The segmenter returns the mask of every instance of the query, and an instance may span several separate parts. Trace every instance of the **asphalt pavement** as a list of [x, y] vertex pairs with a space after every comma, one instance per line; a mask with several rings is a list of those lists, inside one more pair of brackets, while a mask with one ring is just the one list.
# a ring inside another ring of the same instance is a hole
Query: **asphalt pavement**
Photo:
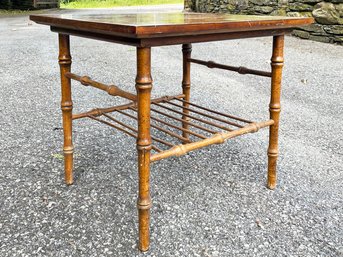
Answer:
[[[268, 129], [231, 140], [225, 144], [213, 146], [191, 153], [184, 157], [167, 159], [153, 164], [151, 172], [151, 191], [153, 203], [151, 225], [151, 250], [143, 255], [137, 249], [137, 213], [136, 209], [137, 171], [135, 141], [119, 132], [90, 120], [74, 121], [75, 169], [75, 184], [67, 187], [63, 181], [62, 140], [57, 35], [44, 26], [35, 24], [25, 15], [0, 18], [0, 214], [0, 257], [39, 256], [157, 256], [200, 256], [204, 257], [247, 256], [279, 257], [283, 256], [334, 257], [343, 256], [343, 141], [342, 137], [343, 119], [343, 47], [339, 46], [286, 37], [280, 132], [280, 155], [278, 163], [278, 186], [273, 192], [265, 187], [266, 178]], [[208, 68], [194, 64], [192, 68], [192, 101], [248, 119], [261, 120], [268, 118], [270, 87], [268, 79]], [[114, 83], [126, 90], [133, 92], [136, 69], [134, 47], [72, 37], [73, 72], [86, 75], [105, 83]], [[193, 44], [193, 57], [201, 59], [265, 70], [270, 69], [271, 37], [198, 44]], [[153, 96], [180, 94], [182, 74], [181, 46], [171, 46], [152, 49]], [[126, 101], [108, 96], [106, 93], [73, 83], [74, 112], [116, 105]], [[180, 11], [180, 6], [147, 8], [140, 7], [104, 10], [100, 12], [167, 11]]]

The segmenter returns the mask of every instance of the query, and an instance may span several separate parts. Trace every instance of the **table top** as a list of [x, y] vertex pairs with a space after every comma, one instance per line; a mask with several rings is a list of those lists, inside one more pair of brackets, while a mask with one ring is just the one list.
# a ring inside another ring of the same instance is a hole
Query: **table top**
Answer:
[[116, 35], [134, 38], [162, 37], [180, 35], [192, 35], [235, 32], [292, 28], [313, 23], [313, 18], [269, 16], [235, 15], [230, 14], [186, 13], [172, 13], [144, 13], [122, 14], [96, 14], [88, 15], [75, 13], [75, 14], [36, 15], [31, 15], [30, 19], [38, 23], [49, 25], [54, 27], [85, 31], [110, 35]]

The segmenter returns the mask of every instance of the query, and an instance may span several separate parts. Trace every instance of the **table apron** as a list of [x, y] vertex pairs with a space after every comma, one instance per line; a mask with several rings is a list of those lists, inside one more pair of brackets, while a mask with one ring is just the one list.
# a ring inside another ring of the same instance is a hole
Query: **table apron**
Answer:
[[205, 42], [218, 41], [247, 38], [261, 37], [283, 35], [291, 33], [293, 29], [291, 28], [278, 29], [262, 30], [248, 31], [232, 32], [209, 34], [193, 35], [188, 35], [169, 36], [161, 37], [139, 38], [133, 38], [107, 34], [101, 33], [90, 32], [81, 30], [77, 30], [66, 28], [51, 26], [51, 31], [63, 34], [87, 38], [121, 44], [125, 45], [129, 45], [139, 47], [153, 47], [169, 45], [174, 45]]

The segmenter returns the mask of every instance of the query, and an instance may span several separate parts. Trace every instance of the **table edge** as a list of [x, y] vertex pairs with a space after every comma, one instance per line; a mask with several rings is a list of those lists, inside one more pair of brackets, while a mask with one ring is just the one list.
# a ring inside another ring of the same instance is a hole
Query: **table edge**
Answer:
[[30, 20], [31, 20], [39, 24], [47, 25], [55, 27], [99, 33], [108, 35], [119, 36], [130, 38], [138, 38], [160, 37], [190, 35], [212, 34], [221, 33], [226, 33], [244, 31], [249, 31], [277, 29], [295, 28], [299, 26], [305, 26], [313, 23], [314, 19], [310, 17], [286, 19], [269, 20], [249, 21], [241, 21], [226, 23], [216, 23], [194, 24], [190, 24], [186, 26], [180, 24], [153, 26], [137, 26], [121, 24], [103, 23], [97, 23], [93, 22], [68, 19], [56, 18], [50, 16], [36, 15], [30, 15]]

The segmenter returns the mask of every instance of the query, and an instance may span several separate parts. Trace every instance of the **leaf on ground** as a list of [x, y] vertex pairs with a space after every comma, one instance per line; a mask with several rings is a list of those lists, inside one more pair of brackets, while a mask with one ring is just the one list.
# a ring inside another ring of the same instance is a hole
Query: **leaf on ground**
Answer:
[[307, 79], [301, 79], [301, 81], [303, 84], [307, 84]]
[[61, 154], [57, 153], [56, 154], [52, 154], [52, 157], [58, 159], [59, 160], [63, 160], [64, 158], [65, 157]]
[[259, 219], [255, 219], [257, 220], [255, 221], [258, 227], [262, 229], [264, 229], [264, 227]]

